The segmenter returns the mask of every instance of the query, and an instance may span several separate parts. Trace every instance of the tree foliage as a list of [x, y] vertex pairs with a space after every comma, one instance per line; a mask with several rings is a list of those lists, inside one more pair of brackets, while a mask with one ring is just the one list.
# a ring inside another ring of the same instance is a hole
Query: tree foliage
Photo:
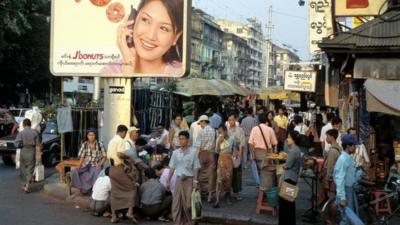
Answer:
[[[36, 96], [45, 93], [49, 91], [49, 84], [52, 79], [49, 70], [50, 26], [50, 6], [51, 4], [49, 0], [0, 0], [0, 73], [2, 74], [0, 78], [0, 83], [3, 93], [13, 91], [9, 97], [24, 91], [28, 87], [31, 93], [33, 92]], [[0, 99], [0, 101], [4, 101], [4, 99]]]

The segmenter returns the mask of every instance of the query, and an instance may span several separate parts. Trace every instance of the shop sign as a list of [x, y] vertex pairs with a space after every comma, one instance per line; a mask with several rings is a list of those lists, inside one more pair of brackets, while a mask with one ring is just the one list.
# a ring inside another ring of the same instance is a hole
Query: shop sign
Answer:
[[285, 71], [284, 89], [289, 91], [308, 92], [315, 92], [316, 82], [316, 72], [314, 71]]
[[313, 55], [320, 53], [320, 48], [318, 47], [318, 43], [321, 42], [322, 38], [329, 36], [333, 32], [332, 25], [331, 0], [310, 0], [308, 6], [308, 24], [309, 52]]
[[109, 89], [109, 94], [125, 94], [125, 87], [121, 86], [110, 86]]
[[375, 16], [381, 14], [386, 11], [388, 1], [386, 0], [336, 0], [335, 3], [335, 16]]
[[181, 77], [189, 73], [190, 64], [190, 57], [188, 49], [190, 43], [189, 34], [190, 28], [191, 0], [172, 0], [158, 1], [136, 0], [121, 0], [117, 1], [105, 0], [52, 0], [51, 19], [51, 39], [50, 70], [53, 75], [58, 76], [144, 77]]

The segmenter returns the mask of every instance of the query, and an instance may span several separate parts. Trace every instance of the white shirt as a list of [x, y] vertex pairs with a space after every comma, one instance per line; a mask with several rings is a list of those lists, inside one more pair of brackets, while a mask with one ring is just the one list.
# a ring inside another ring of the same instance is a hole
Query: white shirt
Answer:
[[[169, 176], [170, 169], [166, 168], [163, 171], [163, 172], [160, 178], [160, 183], [166, 188], [167, 188], [167, 184]], [[176, 173], [174, 173], [171, 179], [170, 189], [173, 194], [175, 190], [176, 181], [176, 177], [177, 179]]]
[[130, 139], [128, 139], [125, 143], [125, 151], [121, 153], [131, 158], [135, 164], [141, 163], [142, 161], [138, 156], [138, 154], [135, 146], [135, 142], [134, 142]]
[[169, 131], [168, 133], [168, 131], [164, 129], [163, 132], [160, 137], [157, 137], [156, 140], [157, 145], [167, 146], [168, 142]]
[[196, 143], [197, 138], [199, 134], [202, 129], [200, 125], [199, 124], [198, 125], [199, 121], [196, 121], [192, 123], [190, 127], [190, 131], [191, 143]]
[[295, 126], [294, 130], [299, 132], [300, 134], [305, 135], [307, 132], [309, 128], [305, 125], [303, 124], [298, 124], [300, 125], [296, 125], [296, 128]]
[[92, 190], [92, 199], [98, 201], [105, 201], [107, 200], [109, 196], [109, 192], [111, 191], [111, 182], [109, 177], [107, 176], [102, 176], [104, 177], [100, 177], [96, 180]]
[[119, 158], [117, 153], [125, 153], [126, 149], [125, 144], [125, 140], [120, 137], [119, 135], [115, 135], [110, 141], [108, 145], [107, 152], [107, 158], [109, 159], [113, 159], [114, 161], [114, 166], [118, 166], [118, 165], [122, 164], [122, 160]]
[[333, 128], [331, 123], [329, 121], [329, 123], [322, 127], [321, 131], [320, 140], [320, 141], [325, 143], [325, 147], [324, 150], [326, 154], [328, 152], [330, 148], [330, 144], [327, 143], [326, 138], [326, 133], [327, 131], [332, 129]]

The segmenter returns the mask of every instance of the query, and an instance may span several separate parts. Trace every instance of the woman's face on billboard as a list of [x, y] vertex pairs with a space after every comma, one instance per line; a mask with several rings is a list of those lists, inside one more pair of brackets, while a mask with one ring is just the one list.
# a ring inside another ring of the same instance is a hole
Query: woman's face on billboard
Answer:
[[181, 33], [177, 34], [175, 32], [175, 27], [169, 15], [167, 10], [161, 1], [152, 1], [149, 3], [140, 10], [135, 22], [134, 31], [133, 35], [134, 39], [135, 48], [139, 57], [143, 60], [152, 61], [161, 59], [164, 54], [171, 48], [171, 46], [175, 45]]

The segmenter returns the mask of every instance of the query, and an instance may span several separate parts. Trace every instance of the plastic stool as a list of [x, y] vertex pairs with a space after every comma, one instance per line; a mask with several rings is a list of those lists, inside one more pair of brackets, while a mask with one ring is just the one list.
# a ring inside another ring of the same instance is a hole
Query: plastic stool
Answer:
[[[385, 213], [391, 214], [392, 212], [390, 202], [390, 198], [388, 198], [386, 199], [376, 203], [375, 206], [375, 211], [377, 215], [379, 215]], [[389, 194], [383, 191], [374, 191], [374, 198], [377, 199], [384, 197]]]
[[277, 207], [273, 207], [268, 204], [268, 203], [264, 201], [264, 192], [262, 191], [258, 191], [257, 205], [256, 208], [256, 214], [260, 214], [262, 210], [271, 212], [273, 217], [276, 217], [277, 215]]

